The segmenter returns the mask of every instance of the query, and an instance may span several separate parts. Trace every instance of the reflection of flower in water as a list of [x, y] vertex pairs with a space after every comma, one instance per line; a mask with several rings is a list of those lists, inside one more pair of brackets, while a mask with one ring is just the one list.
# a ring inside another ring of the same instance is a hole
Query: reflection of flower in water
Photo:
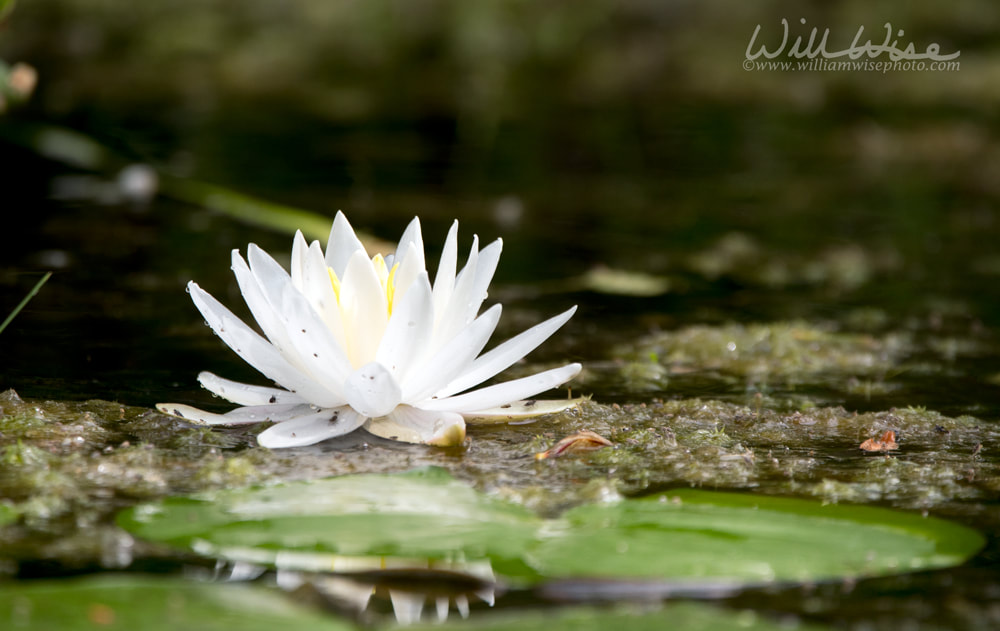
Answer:
[[306, 574], [298, 571], [278, 569], [277, 582], [284, 589], [293, 591], [307, 582], [325, 595], [358, 612], [367, 610], [373, 595], [388, 595], [397, 621], [403, 625], [419, 622], [428, 599], [434, 602], [437, 621], [442, 622], [447, 619], [452, 601], [462, 618], [468, 618], [470, 610], [469, 596], [475, 596], [493, 607], [497, 585], [490, 561], [486, 560], [471, 562], [422, 561], [386, 557], [346, 557], [336, 556], [331, 563], [334, 574]]
[[433, 284], [429, 281], [419, 221], [415, 218], [405, 230], [394, 255], [369, 257], [342, 213], [337, 213], [325, 254], [317, 241], [309, 245], [298, 232], [293, 243], [290, 274], [255, 244], [248, 247], [248, 262], [235, 250], [232, 255], [233, 269], [246, 303], [267, 339], [259, 335], [194, 282], [188, 285], [193, 300], [211, 328], [244, 360], [284, 389], [237, 383], [203, 371], [198, 377], [204, 388], [241, 406], [221, 416], [179, 404], [158, 404], [161, 412], [208, 424], [277, 423], [257, 436], [261, 445], [274, 448], [308, 445], [364, 427], [376, 435], [403, 441], [449, 445], [464, 441], [466, 419], [523, 417], [568, 408], [576, 402], [543, 405], [517, 401], [562, 384], [579, 373], [581, 366], [575, 363], [492, 386], [470, 390], [514, 364], [550, 336], [572, 316], [575, 307], [528, 330], [480, 355], [499, 322], [500, 304], [478, 314], [500, 256], [500, 239], [479, 250], [476, 237], [464, 269], [457, 271], [457, 221], [449, 231]]

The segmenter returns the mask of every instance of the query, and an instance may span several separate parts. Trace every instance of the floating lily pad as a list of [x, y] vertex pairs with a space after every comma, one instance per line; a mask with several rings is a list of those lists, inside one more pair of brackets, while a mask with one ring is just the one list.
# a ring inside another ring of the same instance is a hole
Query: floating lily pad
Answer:
[[581, 631], [603, 631], [607, 629], [624, 628], [635, 631], [662, 631], [666, 629], [683, 629], [687, 631], [774, 631], [794, 629], [798, 631], [816, 631], [827, 627], [799, 624], [792, 626], [775, 622], [751, 611], [737, 611], [696, 603], [682, 603], [673, 604], [651, 611], [647, 608], [620, 607], [611, 609], [571, 608], [547, 612], [522, 612], [515, 614], [480, 615], [463, 622], [450, 622], [446, 625], [421, 625], [408, 627], [413, 631], [474, 629], [478, 631], [560, 631], [564, 630]]
[[134, 575], [109, 575], [76, 580], [7, 584], [0, 591], [0, 620], [10, 629], [71, 631], [100, 629], [108, 630], [176, 631], [180, 629], [262, 631], [272, 631], [277, 628], [287, 631], [310, 630], [338, 631], [355, 628], [347, 624], [294, 604], [281, 593], [259, 588], [229, 584], [201, 584], [175, 579]]
[[337, 555], [393, 557], [466, 561], [487, 559], [499, 575], [516, 580], [568, 577], [622, 578], [739, 583], [816, 580], [877, 575], [948, 566], [963, 562], [984, 544], [980, 534], [954, 523], [880, 508], [822, 504], [805, 500], [684, 489], [647, 498], [577, 507], [552, 520], [540, 519], [521, 507], [481, 495], [437, 468], [396, 475], [360, 475], [257, 489], [222, 491], [138, 506], [123, 513], [118, 522], [137, 536], [183, 546], [211, 556], [270, 564], [293, 562], [299, 569], [333, 569]]
[[580, 506], [564, 514], [564, 523], [530, 553], [530, 563], [544, 575], [591, 577], [621, 576], [682, 579], [716, 579], [756, 582], [785, 581], [809, 581], [847, 577], [881, 575], [959, 564], [983, 546], [984, 540], [978, 533], [960, 525], [914, 514], [866, 506], [820, 504], [809, 500], [683, 489], [642, 499], [610, 504]]
[[273, 565], [280, 555], [284, 567], [313, 570], [332, 569], [338, 557], [379, 556], [444, 560], [490, 559], [495, 567], [520, 576], [520, 558], [533, 541], [542, 520], [523, 507], [489, 498], [451, 477], [442, 469], [430, 468], [397, 475], [357, 475], [262, 488], [212, 492], [189, 498], [175, 498], [130, 509], [121, 515], [118, 523], [137, 536], [194, 549], [201, 553]]

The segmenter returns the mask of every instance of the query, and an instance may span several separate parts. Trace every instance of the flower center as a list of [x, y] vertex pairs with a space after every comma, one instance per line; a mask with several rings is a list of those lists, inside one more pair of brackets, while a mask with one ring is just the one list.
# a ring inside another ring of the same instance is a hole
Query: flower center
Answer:
[[[393, 308], [393, 302], [395, 294], [395, 286], [394, 284], [395, 274], [399, 266], [398, 262], [393, 265], [391, 269], [388, 268], [381, 254], [376, 254], [372, 259], [372, 264], [386, 299], [387, 309], [387, 314], [391, 316]], [[335, 295], [339, 305], [340, 297], [341, 282], [332, 268], [328, 268], [328, 272]]]

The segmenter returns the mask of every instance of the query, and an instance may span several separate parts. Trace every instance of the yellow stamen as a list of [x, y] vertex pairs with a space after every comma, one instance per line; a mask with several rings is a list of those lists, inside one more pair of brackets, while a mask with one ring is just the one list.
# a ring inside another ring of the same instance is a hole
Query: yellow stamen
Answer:
[[388, 313], [391, 317], [393, 307], [393, 303], [395, 291], [394, 282], [394, 276], [400, 264], [395, 263], [390, 271], [389, 271], [385, 286], [387, 299]]
[[[372, 259], [374, 270], [386, 297], [388, 314], [391, 315], [393, 306], [393, 301], [395, 292], [394, 281], [395, 273], [399, 266], [397, 262], [391, 269], [387, 269], [385, 261], [381, 254], [376, 254]], [[341, 283], [335, 272], [332, 268], [328, 268], [328, 272], [334, 291], [339, 304], [340, 299]]]
[[372, 259], [373, 266], [377, 276], [383, 289], [384, 294], [386, 297], [388, 314], [391, 316], [393, 306], [394, 288], [394, 276], [395, 272], [398, 267], [398, 263], [394, 264], [391, 270], [388, 269], [382, 254], [376, 254]]
[[341, 284], [334, 270], [328, 267], [328, 272], [335, 295], [339, 304], [340, 298], [340, 294]]

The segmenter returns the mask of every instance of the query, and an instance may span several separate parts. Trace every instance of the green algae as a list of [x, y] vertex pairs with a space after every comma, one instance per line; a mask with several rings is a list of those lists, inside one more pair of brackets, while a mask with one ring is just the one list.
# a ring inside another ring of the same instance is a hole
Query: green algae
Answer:
[[[744, 323], [700, 324], [653, 332], [611, 347], [607, 359], [588, 363], [576, 383], [585, 388], [610, 389], [619, 401], [671, 396], [674, 392], [695, 394], [708, 393], [714, 398], [777, 411], [805, 411], [815, 407], [843, 405], [870, 411], [903, 403], [932, 404], [955, 397], [948, 391], [972, 383], [978, 388], [990, 388], [990, 373], [968, 373], [962, 366], [991, 361], [997, 350], [996, 339], [960, 310], [949, 315], [947, 305], [939, 305], [921, 316], [915, 315], [896, 329], [886, 329], [885, 313], [862, 308], [843, 323], [790, 320]], [[961, 413], [990, 413], [982, 404], [968, 403], [957, 410]]]
[[[113, 511], [136, 502], [209, 489], [364, 472], [394, 472], [421, 466], [440, 466], [479, 489], [550, 515], [575, 505], [674, 486], [755, 490], [762, 493], [814, 497], [830, 502], [879, 503], [943, 513], [986, 516], [984, 505], [1000, 488], [1000, 429], [970, 416], [951, 417], [916, 407], [857, 414], [837, 407], [771, 408], [763, 398], [750, 405], [707, 399], [654, 400], [634, 405], [604, 405], [594, 402], [526, 424], [470, 428], [466, 445], [448, 450], [396, 443], [360, 433], [308, 448], [273, 451], [259, 448], [246, 429], [194, 427], [157, 413], [108, 402], [50, 403], [22, 401], [10, 390], [0, 397], [0, 489], [8, 515], [0, 555], [9, 558], [51, 558], [73, 564], [102, 563], [121, 543], [109, 521]], [[563, 437], [587, 428], [611, 440], [613, 447], [541, 461], [532, 457]], [[899, 449], [887, 454], [869, 454], [858, 449], [861, 443], [890, 429], [898, 433]]]
[[[710, 488], [752, 489], [772, 494], [813, 496], [828, 502], [875, 502], [916, 509], [989, 515], [983, 504], [992, 498], [1000, 472], [994, 453], [1000, 440], [1000, 432], [993, 425], [968, 416], [954, 418], [916, 408], [857, 414], [840, 408], [816, 407], [800, 411], [776, 411], [711, 400], [687, 399], [626, 406], [590, 404], [537, 425], [508, 428], [503, 442], [472, 433], [483, 481], [496, 488], [486, 472], [491, 471], [505, 487], [502, 492], [547, 513], [582, 501], [581, 481], [603, 481], [613, 493], [638, 494], [676, 484]], [[560, 438], [587, 428], [611, 440], [615, 446], [597, 451], [538, 462], [524, 458], [551, 445]], [[869, 454], [858, 448], [865, 439], [877, 437], [890, 428], [898, 433], [901, 448], [889, 454]], [[505, 466], [493, 468], [483, 462], [502, 461]]]
[[[1000, 488], [1000, 429], [972, 416], [947, 416], [918, 406], [862, 413], [814, 404], [791, 407], [768, 396], [748, 397], [748, 404], [710, 399], [648, 400], [644, 403], [623, 405], [586, 402], [576, 409], [543, 417], [530, 424], [469, 427], [469, 440], [461, 447], [447, 450], [387, 441], [360, 432], [308, 448], [272, 451], [255, 447], [254, 428], [198, 428], [151, 411], [99, 400], [79, 403], [22, 401], [10, 390], [0, 396], [0, 492], [6, 500], [0, 507], [0, 572], [15, 572], [19, 562], [42, 559], [69, 567], [123, 568], [137, 557], [168, 557], [173, 554], [133, 539], [112, 523], [114, 513], [137, 502], [208, 490], [366, 472], [396, 472], [419, 466], [440, 466], [479, 490], [552, 518], [575, 507], [678, 487], [749, 490], [757, 494], [810, 497], [829, 503], [881, 504], [1000, 527], [988, 506]], [[541, 461], [532, 457], [565, 436], [586, 428], [611, 440], [612, 447]], [[860, 451], [860, 443], [891, 429], [898, 434], [899, 449], [884, 455]]]
[[779, 382], [784, 383], [802, 382], [827, 374], [843, 374], [856, 377], [881, 376], [896, 367], [914, 349], [910, 336], [903, 334], [875, 335], [837, 332], [832, 326], [825, 327], [798, 321], [745, 324], [733, 323], [719, 326], [695, 325], [649, 335], [631, 345], [619, 347], [613, 354], [635, 360], [652, 358], [676, 371], [692, 370], [715, 371], [740, 377], [755, 383]]
[[4, 509], [17, 518], [1, 520], [0, 556], [15, 559], [43, 558], [75, 566], [92, 564], [117, 566], [123, 552], [121, 534], [111, 526], [110, 516], [118, 509], [135, 502], [182, 492], [257, 482], [268, 477], [257, 468], [256, 449], [237, 453], [225, 447], [236, 443], [229, 434], [189, 426], [145, 409], [129, 407], [106, 401], [68, 402], [22, 401], [13, 390], [0, 394], [0, 494], [4, 499]]

